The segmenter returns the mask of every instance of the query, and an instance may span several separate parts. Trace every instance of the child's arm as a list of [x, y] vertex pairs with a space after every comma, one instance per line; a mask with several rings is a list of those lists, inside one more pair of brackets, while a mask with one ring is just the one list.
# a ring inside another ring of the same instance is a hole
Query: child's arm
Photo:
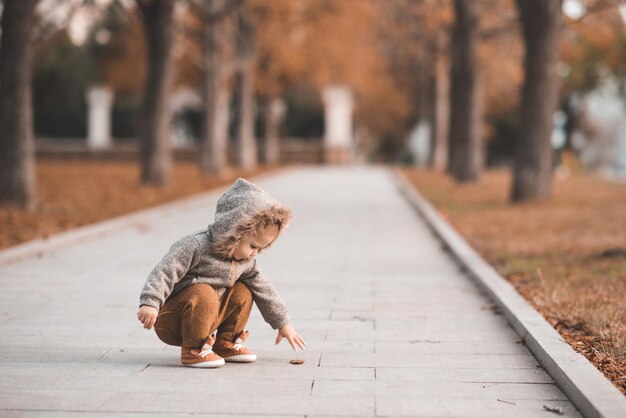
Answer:
[[281, 341], [283, 337], [286, 338], [294, 350], [296, 352], [296, 343], [303, 351], [306, 345], [306, 341], [298, 334], [290, 323], [287, 324], [279, 329], [275, 344], [276, 345]]
[[145, 329], [151, 329], [155, 323], [158, 315], [158, 309], [151, 306], [146, 305], [142, 305], [137, 313], [137, 318], [143, 325]]
[[239, 278], [252, 291], [253, 298], [259, 309], [265, 321], [274, 329], [279, 329], [290, 322], [287, 307], [281, 299], [272, 283], [256, 268], [256, 259], [254, 267]]
[[198, 245], [196, 239], [192, 236], [186, 236], [173, 244], [166, 255], [163, 258], [154, 268], [149, 275], [142, 290], [140, 298], [140, 308], [137, 314], [138, 320], [144, 324], [144, 328], [149, 329], [154, 325], [158, 311], [171, 292], [174, 286], [194, 265], [195, 257]]
[[273, 284], [256, 268], [256, 259], [253, 268], [247, 272], [240, 278], [251, 290], [254, 300], [258, 307], [265, 321], [274, 329], [278, 330], [276, 343], [277, 345], [284, 336], [289, 342], [295, 351], [297, 343], [303, 350], [306, 343], [303, 338], [298, 335], [290, 322], [287, 307], [281, 299]]

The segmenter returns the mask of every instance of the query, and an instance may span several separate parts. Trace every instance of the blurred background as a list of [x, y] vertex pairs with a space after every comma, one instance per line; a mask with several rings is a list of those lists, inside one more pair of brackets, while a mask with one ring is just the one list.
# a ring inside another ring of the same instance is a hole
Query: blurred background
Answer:
[[[3, 3], [3, 66], [19, 67], [13, 82], [10, 69], [1, 73], [10, 85], [2, 90], [7, 123], [32, 120], [30, 133], [22, 126], [5, 146], [23, 136], [33, 136], [36, 155], [84, 157], [99, 152], [101, 158], [136, 159], [141, 162], [143, 183], [167, 184], [172, 158], [197, 162], [205, 175], [221, 174], [229, 166], [252, 168], [259, 164], [291, 163], [386, 162], [420, 165], [450, 172], [460, 181], [473, 181], [486, 168], [515, 165], [516, 142], [524, 143], [517, 160], [547, 159], [562, 176], [578, 164], [617, 176], [626, 176], [626, 125], [624, 101], [626, 7], [618, 0], [554, 0], [555, 8], [510, 0], [451, 1], [417, 0], [30, 0]], [[23, 85], [28, 77], [31, 98], [27, 104], [11, 86]], [[528, 97], [523, 102], [522, 87], [527, 71], [537, 76], [529, 79]], [[15, 53], [18, 47], [26, 56], [18, 66]], [[553, 155], [547, 156], [547, 129]], [[16, 158], [18, 154], [5, 151], [5, 158]], [[3, 138], [14, 131], [3, 128]]]
[[343, 166], [395, 165], [484, 256], [576, 349], [584, 354], [626, 395], [626, 0], [0, 0], [0, 249], [227, 184], [239, 176], [251, 176], [296, 164]]

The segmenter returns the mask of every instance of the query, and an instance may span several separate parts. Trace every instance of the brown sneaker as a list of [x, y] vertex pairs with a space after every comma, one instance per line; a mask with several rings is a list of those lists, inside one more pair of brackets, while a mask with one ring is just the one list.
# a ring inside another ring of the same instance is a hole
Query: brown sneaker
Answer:
[[181, 347], [181, 364], [185, 366], [201, 368], [214, 368], [219, 367], [225, 364], [224, 359], [215, 353], [212, 349], [212, 344], [214, 346], [215, 338], [212, 334], [206, 343], [201, 348]]
[[236, 340], [235, 342], [229, 341], [218, 337], [213, 346], [214, 351], [226, 361], [247, 363], [256, 361], [257, 357], [252, 351], [243, 346], [243, 343], [247, 338], [249, 334], [248, 330], [244, 330]]

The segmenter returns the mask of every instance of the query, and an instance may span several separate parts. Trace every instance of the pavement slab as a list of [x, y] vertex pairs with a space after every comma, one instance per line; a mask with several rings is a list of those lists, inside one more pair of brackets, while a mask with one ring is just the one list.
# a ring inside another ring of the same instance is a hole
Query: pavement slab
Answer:
[[[180, 348], [165, 345], [136, 321], [139, 293], [149, 272], [178, 237], [203, 229], [211, 222], [221, 189], [133, 217], [125, 227], [103, 228], [97, 235], [51, 248], [34, 257], [27, 257], [0, 265], [0, 417], [142, 417], [151, 415], [173, 417], [255, 416], [308, 417], [547, 417], [542, 405], [561, 406], [569, 418], [580, 416], [551, 378], [544, 372], [497, 309], [452, 260], [419, 217], [398, 192], [388, 169], [374, 166], [334, 167], [308, 167], [291, 168], [275, 174], [251, 180], [294, 209], [294, 221], [269, 251], [258, 256], [259, 267], [274, 284], [289, 307], [294, 326], [307, 341], [307, 350], [295, 352], [285, 342], [274, 346], [276, 334], [254, 308], [247, 327], [251, 333], [246, 345], [259, 355], [253, 364], [229, 364], [212, 371], [180, 367]], [[289, 364], [292, 359], [305, 360], [301, 365]]]

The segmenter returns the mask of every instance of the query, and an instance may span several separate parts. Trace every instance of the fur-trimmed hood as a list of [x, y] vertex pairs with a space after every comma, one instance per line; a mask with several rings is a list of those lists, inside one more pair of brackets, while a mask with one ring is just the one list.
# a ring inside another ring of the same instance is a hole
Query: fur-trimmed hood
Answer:
[[207, 227], [211, 235], [212, 247], [211, 252], [223, 258], [230, 258], [234, 249], [244, 236], [254, 231], [261, 225], [274, 224], [279, 224], [279, 234], [290, 222], [292, 218], [292, 211], [274, 199], [260, 187], [242, 178], [238, 178], [231, 186], [219, 199], [217, 203], [214, 222]]

